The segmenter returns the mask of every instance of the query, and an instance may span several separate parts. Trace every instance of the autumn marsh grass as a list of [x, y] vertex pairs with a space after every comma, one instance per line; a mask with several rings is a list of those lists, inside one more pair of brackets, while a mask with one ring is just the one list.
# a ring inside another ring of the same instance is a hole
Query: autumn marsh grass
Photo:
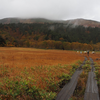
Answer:
[[71, 76], [74, 72], [77, 67], [79, 66], [80, 62], [79, 60], [83, 61], [84, 58], [81, 56], [72, 51], [54, 50], [40, 50], [24, 48], [1, 48], [0, 51], [0, 99], [19, 100], [54, 100], [57, 94], [61, 89], [65, 83], [66, 83], [70, 80]]
[[[72, 74], [69, 72], [68, 71], [68, 70], [72, 70], [73, 68], [71, 65], [69, 69], [67, 65], [61, 67], [60, 65], [54, 66], [48, 66], [50, 67], [44, 66], [37, 66], [36, 68], [32, 67], [24, 67], [24, 69], [22, 70], [17, 67], [11, 69], [9, 66], [5, 66], [1, 65], [0, 68], [0, 99], [12, 99], [10, 100], [17, 99], [25, 100], [23, 99], [30, 100], [51, 100], [55, 99], [56, 96], [59, 91], [60, 91], [63, 80], [65, 83], [66, 84], [70, 79]], [[60, 69], [61, 71], [61, 73], [55, 73], [59, 71]], [[18, 73], [15, 72], [17, 71]], [[45, 72], [42, 72], [43, 71]]]

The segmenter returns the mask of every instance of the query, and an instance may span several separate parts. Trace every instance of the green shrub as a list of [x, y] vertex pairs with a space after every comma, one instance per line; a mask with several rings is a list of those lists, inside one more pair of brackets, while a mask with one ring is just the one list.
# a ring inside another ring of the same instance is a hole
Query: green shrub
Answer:
[[50, 89], [46, 91], [51, 92], [52, 91], [53, 92], [57, 92], [59, 89], [59, 84], [60, 86], [59, 82], [50, 82], [48, 86], [49, 88]]
[[91, 66], [88, 64], [86, 64], [82, 66], [83, 69], [88, 72], [91, 70]]
[[[48, 92], [47, 91], [37, 88], [37, 87], [32, 85], [32, 83], [29, 83], [31, 82], [25, 80], [23, 81], [17, 82], [19, 81], [11, 81], [8, 79], [7, 78], [6, 84], [0, 84], [1, 85], [0, 90], [0, 99], [5, 100], [5, 99], [9, 100], [7, 99], [12, 100], [18, 100], [18, 98], [22, 99], [31, 100], [53, 100], [55, 98], [56, 94], [55, 92], [50, 92], [52, 91]], [[54, 87], [56, 88], [55, 85]]]
[[61, 79], [63, 79], [70, 80], [71, 76], [67, 74], [63, 73], [62, 74], [61, 76], [57, 76]]
[[77, 61], [78, 64], [82, 64], [82, 61], [80, 60]]
[[90, 64], [91, 62], [92, 61], [88, 60], [87, 59], [86, 64]]
[[27, 96], [36, 100], [42, 99], [41, 98], [41, 97], [39, 93], [39, 89], [36, 87], [31, 85], [33, 84], [29, 83], [30, 82], [25, 80], [23, 81], [19, 81], [21, 82], [15, 81], [16, 82], [8, 80], [7, 80], [5, 85], [2, 87], [6, 87], [6, 89], [5, 89], [1, 87], [0, 88], [0, 93], [1, 95], [2, 93], [1, 98], [7, 98], [5, 97], [10, 96], [11, 99], [14, 99], [18, 97], [22, 98], [25, 97], [27, 98]]
[[76, 69], [80, 66], [74, 64], [72, 64], [72, 69]]

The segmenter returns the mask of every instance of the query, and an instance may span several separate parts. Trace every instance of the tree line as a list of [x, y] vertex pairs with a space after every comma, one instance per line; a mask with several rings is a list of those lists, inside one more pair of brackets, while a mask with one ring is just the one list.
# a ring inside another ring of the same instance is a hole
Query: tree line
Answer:
[[88, 28], [81, 26], [74, 26], [70, 24], [58, 23], [40, 23], [26, 24], [20, 23], [16, 24], [12, 23], [13, 24], [0, 24], [0, 41], [1, 46], [10, 46], [27, 47], [44, 48], [57, 49], [74, 50], [88, 50], [86, 49], [95, 50], [99, 50], [100, 34], [100, 28], [96, 27], [95, 28], [91, 27], [86, 27]]

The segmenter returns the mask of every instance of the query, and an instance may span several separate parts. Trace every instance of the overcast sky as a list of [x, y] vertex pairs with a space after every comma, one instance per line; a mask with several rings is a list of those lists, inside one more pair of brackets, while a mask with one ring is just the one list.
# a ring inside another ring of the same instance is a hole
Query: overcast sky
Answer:
[[100, 21], [100, 0], [0, 0], [0, 19], [4, 18], [13, 17], [30, 18], [43, 18], [60, 20], [64, 19], [64, 20], [80, 18], [90, 19], [98, 21]]

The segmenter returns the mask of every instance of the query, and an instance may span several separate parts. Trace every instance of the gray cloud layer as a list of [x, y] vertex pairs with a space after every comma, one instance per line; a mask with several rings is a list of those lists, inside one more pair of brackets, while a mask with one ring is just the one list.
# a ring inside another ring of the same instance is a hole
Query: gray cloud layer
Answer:
[[68, 20], [66, 19], [82, 18], [95, 20], [100, 21], [100, 0], [0, 0], [0, 19], [10, 17], [14, 17], [29, 18], [33, 18], [40, 17], [50, 19], [55, 19], [59, 20], [63, 19]]

